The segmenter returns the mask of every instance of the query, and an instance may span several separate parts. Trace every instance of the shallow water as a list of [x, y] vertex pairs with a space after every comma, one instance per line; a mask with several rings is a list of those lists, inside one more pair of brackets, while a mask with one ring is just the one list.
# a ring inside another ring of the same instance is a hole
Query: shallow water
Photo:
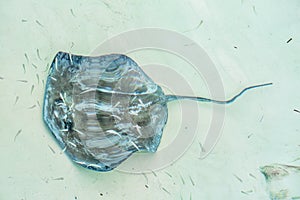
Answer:
[[[0, 199], [7, 199], [240, 199], [270, 199], [274, 193], [274, 189], [270, 190], [269, 183], [260, 171], [260, 167], [276, 164], [299, 166], [300, 149], [299, 145], [300, 95], [297, 91], [300, 86], [299, 76], [300, 24], [300, 3], [296, 1], [250, 1], [246, 0], [231, 2], [209, 1], [151, 1], [147, 2], [86, 0], [81, 2], [35, 1], [20, 1], [12, 0], [0, 3], [0, 55], [1, 61], [0, 74], [1, 106], [0, 119], [0, 155], [2, 160], [0, 176]], [[151, 78], [168, 94], [211, 97], [222, 99], [231, 97], [245, 87], [255, 84], [274, 82], [273, 86], [254, 90], [246, 93], [234, 103], [224, 107], [186, 101], [169, 104], [169, 118], [157, 153], [153, 154], [140, 153], [135, 155], [114, 171], [106, 173], [95, 172], [80, 167], [72, 163], [64, 153], [44, 124], [42, 118], [42, 111], [44, 88], [48, 67], [57, 52], [61, 50], [82, 55], [96, 55], [108, 53], [117, 49], [125, 53], [136, 61]], [[129, 38], [109, 44], [108, 39], [131, 30], [144, 30], [147, 27], [165, 30], [166, 35], [148, 35], [140, 32], [125, 34]], [[295, 178], [284, 179], [293, 181], [290, 195], [282, 196], [278, 199], [287, 199], [300, 196], [294, 186], [300, 186], [299, 176], [297, 172]], [[289, 191], [289, 183], [282, 181], [282, 189]], [[192, 65], [197, 58], [203, 61], [200, 65]], [[206, 138], [213, 138], [212, 143], [204, 145]], [[156, 48], [146, 48], [144, 42], [148, 42]], [[151, 166], [147, 171], [144, 166], [148, 161]], [[203, 50], [193, 51], [196, 46]], [[192, 43], [183, 43], [188, 38]], [[212, 148], [210, 152], [202, 146]], [[168, 31], [176, 32], [170, 35]], [[165, 37], [173, 39], [168, 41]]]

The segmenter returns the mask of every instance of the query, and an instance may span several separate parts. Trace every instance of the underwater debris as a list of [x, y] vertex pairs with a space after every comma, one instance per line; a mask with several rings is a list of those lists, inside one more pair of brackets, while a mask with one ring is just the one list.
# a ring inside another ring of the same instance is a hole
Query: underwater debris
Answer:
[[289, 200], [294, 198], [300, 196], [299, 183], [300, 185], [300, 166], [296, 166], [280, 164], [274, 164], [270, 165], [267, 165], [259, 168], [261, 172], [264, 176], [267, 184], [267, 191], [269, 194], [270, 199], [275, 200]]

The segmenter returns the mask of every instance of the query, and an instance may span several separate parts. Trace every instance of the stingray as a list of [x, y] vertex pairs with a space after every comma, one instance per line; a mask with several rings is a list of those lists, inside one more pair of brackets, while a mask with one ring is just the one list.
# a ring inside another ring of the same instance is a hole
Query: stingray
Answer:
[[160, 142], [164, 128], [168, 118], [168, 112], [167, 103], [176, 100], [184, 99], [223, 104], [227, 104], [232, 102], [246, 91], [250, 89], [270, 85], [271, 83], [251, 86], [244, 89], [238, 94], [232, 98], [226, 101], [216, 100], [200, 97], [165, 95], [161, 87], [154, 82], [150, 77], [145, 74], [135, 61], [125, 55], [119, 54], [113, 54], [96, 57], [81, 56], [63, 52], [58, 52], [53, 61], [50, 68], [46, 84], [43, 109], [43, 117], [44, 121], [66, 154], [76, 163], [86, 168], [98, 171], [109, 171], [115, 168], [135, 152], [139, 151], [148, 152], [156, 152]]

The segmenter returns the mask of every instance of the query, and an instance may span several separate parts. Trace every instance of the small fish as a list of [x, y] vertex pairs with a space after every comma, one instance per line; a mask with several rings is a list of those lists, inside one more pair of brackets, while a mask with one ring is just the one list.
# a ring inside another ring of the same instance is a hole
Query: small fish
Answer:
[[35, 21], [39, 26], [44, 27], [38, 20]]
[[262, 115], [262, 117], [261, 117], [260, 121], [261, 123], [264, 117], [264, 115]]
[[26, 80], [17, 80], [18, 82], [27, 83], [29, 82]]
[[189, 177], [191, 182], [194, 187], [195, 185], [195, 184], [192, 178], [191, 177], [190, 175]]
[[25, 53], [24, 55], [27, 61], [27, 63], [29, 63], [29, 59], [27, 54]]
[[203, 23], [203, 20], [200, 21], [200, 22], [196, 27], [189, 30], [184, 31], [184, 33], [187, 32], [193, 31], [198, 29]]
[[146, 180], [146, 181], [148, 185], [148, 178], [146, 174], [144, 173], [142, 173]]
[[257, 15], [256, 8], [253, 4], [252, 8], [254, 13]]
[[48, 62], [44, 71], [45, 72], [47, 72], [49, 69], [49, 64]]
[[38, 100], [37, 99], [37, 104], [40, 108], [40, 104]]
[[72, 42], [71, 45], [70, 49], [72, 49], [74, 46], [74, 42]]
[[237, 180], [238, 180], [242, 183], [243, 182], [241, 178], [234, 174], [233, 174]]
[[31, 94], [32, 94], [34, 89], [34, 85], [32, 85], [31, 90]]
[[36, 65], [32, 63], [32, 66], [36, 69], [37, 69], [37, 65]]
[[200, 148], [202, 153], [206, 151], [205, 150], [201, 142], [199, 142]]
[[28, 107], [28, 109], [32, 109], [36, 107], [36, 105], [32, 105], [34, 106]]
[[203, 20], [202, 19], [196, 28], [197, 29], [203, 24]]
[[0, 80], [4, 80], [4, 78], [0, 76]]
[[22, 129], [18, 130], [18, 131], [14, 138], [14, 142], [15, 142], [17, 137], [22, 131]]
[[63, 177], [60, 177], [52, 179], [53, 180], [64, 180], [64, 178]]
[[22, 19], [21, 22], [27, 22], [27, 20], [26, 19]]
[[250, 176], [255, 179], [257, 178], [252, 174], [250, 172], [249, 175]]
[[171, 179], [172, 177], [172, 175], [170, 173], [166, 172], [164, 173], [167, 174]]
[[19, 96], [17, 96], [15, 100], [14, 106], [15, 105], [16, 105], [19, 99]]
[[193, 42], [191, 43], [186, 44], [183, 46], [191, 46], [196, 44]]
[[156, 178], [157, 176], [157, 174], [153, 171], [151, 171]]
[[36, 74], [38, 85], [40, 81], [40, 79], [38, 74]]
[[101, 1], [107, 8], [111, 9], [111, 6], [106, 2], [105, 1]]
[[185, 182], [182, 176], [180, 175], [182, 183], [185, 184]]
[[171, 194], [168, 190], [163, 187], [162, 186], [162, 190], [169, 194], [170, 196]]
[[248, 195], [253, 192], [253, 190], [250, 190], [246, 191], [241, 191], [241, 193]]
[[24, 72], [25, 74], [26, 72], [25, 64], [22, 64], [22, 65]]
[[38, 48], [37, 51], [37, 57], [41, 60], [42, 60], [40, 56], [40, 53]]
[[294, 109], [294, 112], [300, 113], [300, 111], [296, 109]]
[[285, 43], [288, 43], [292, 41], [292, 38], [291, 38]]
[[71, 14], [75, 17], [76, 17], [73, 11], [73, 9], [70, 9]]

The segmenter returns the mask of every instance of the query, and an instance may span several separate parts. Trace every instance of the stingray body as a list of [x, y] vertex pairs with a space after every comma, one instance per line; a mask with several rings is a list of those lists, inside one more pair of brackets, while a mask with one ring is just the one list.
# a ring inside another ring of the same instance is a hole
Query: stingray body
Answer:
[[43, 117], [46, 124], [57, 140], [60, 145], [73, 161], [84, 167], [99, 171], [108, 171], [113, 169], [125, 160], [136, 151], [155, 152], [159, 146], [164, 127], [167, 121], [168, 115], [167, 103], [177, 99], [188, 99], [200, 101], [225, 104], [233, 101], [246, 90], [256, 87], [264, 86], [270, 84], [257, 85], [246, 88], [233, 98], [227, 101], [220, 101], [199, 97], [189, 97], [183, 96], [165, 95], [161, 87], [154, 83], [133, 60], [126, 56], [119, 54], [115, 54], [93, 57], [74, 55], [68, 53], [58, 52], [52, 63], [46, 85], [43, 112]]

